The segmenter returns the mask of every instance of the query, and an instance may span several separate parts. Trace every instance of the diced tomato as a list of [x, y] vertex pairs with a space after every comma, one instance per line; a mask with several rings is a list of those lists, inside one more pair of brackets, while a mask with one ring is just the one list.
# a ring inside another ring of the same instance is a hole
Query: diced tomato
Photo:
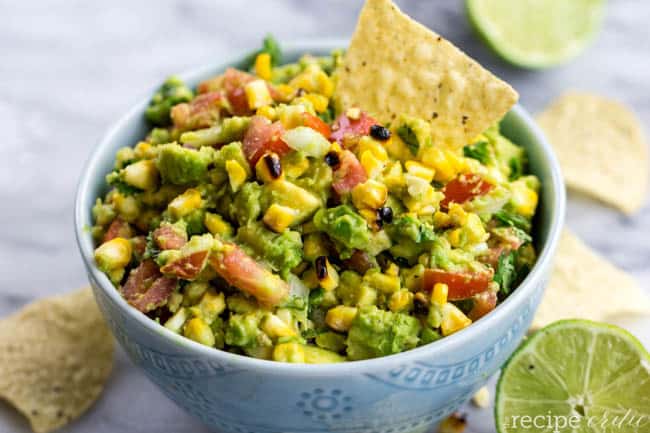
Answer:
[[499, 246], [492, 247], [478, 257], [479, 261], [486, 264], [490, 265], [494, 269], [496, 269], [500, 257], [503, 253], [507, 253], [510, 249], [502, 245], [497, 245]]
[[448, 287], [448, 299], [452, 301], [467, 299], [479, 293], [487, 290], [488, 285], [492, 278], [492, 273], [488, 271], [472, 273], [450, 272], [438, 269], [426, 269], [423, 278], [423, 288], [430, 291], [436, 283], [445, 283]]
[[471, 320], [475, 321], [479, 319], [495, 309], [497, 304], [497, 294], [492, 291], [488, 290], [478, 294], [474, 296], [474, 304], [468, 315]]
[[441, 203], [441, 207], [444, 209], [448, 208], [449, 203], [453, 202], [461, 204], [477, 196], [484, 195], [493, 189], [494, 185], [482, 179], [478, 174], [463, 174], [447, 183], [443, 189], [443, 192], [445, 196]]
[[166, 264], [160, 269], [163, 274], [172, 275], [187, 280], [193, 280], [199, 275], [207, 263], [208, 251], [199, 251], [186, 256], [185, 256]]
[[186, 130], [209, 127], [218, 121], [221, 116], [222, 102], [222, 92], [214, 91], [207, 93], [201, 94], [188, 103], [182, 103], [173, 107], [171, 111], [171, 117], [175, 127], [181, 130]]
[[236, 88], [226, 94], [231, 108], [231, 113], [236, 116], [250, 115], [252, 111], [249, 107], [247, 98], [245, 92], [243, 88]]
[[127, 239], [131, 238], [134, 234], [132, 229], [128, 222], [125, 221], [119, 217], [117, 217], [112, 221], [103, 238], [103, 242], [106, 242], [118, 237], [121, 237]]
[[335, 169], [333, 175], [333, 182], [332, 186], [338, 195], [343, 195], [350, 192], [357, 184], [365, 182], [367, 179], [367, 175], [363, 167], [353, 153], [347, 150], [343, 150], [339, 155], [340, 163]]
[[263, 304], [271, 306], [276, 305], [282, 301], [289, 294], [289, 287], [287, 283], [279, 277], [263, 267], [259, 263], [249, 256], [240, 248], [233, 244], [226, 244], [223, 251], [211, 255], [210, 259], [210, 263], [214, 270], [231, 285], [254, 297]]
[[188, 242], [186, 233], [182, 233], [169, 225], [162, 225], [155, 230], [152, 234], [153, 239], [161, 250], [175, 249], [179, 249]]
[[122, 294], [127, 301], [130, 301], [136, 298], [147, 290], [150, 285], [158, 278], [161, 276], [159, 269], [155, 262], [152, 260], [145, 260], [136, 268], [131, 271], [126, 282], [121, 289]]
[[307, 112], [302, 113], [303, 119], [303, 125], [312, 129], [322, 134], [325, 138], [329, 138], [331, 134], [331, 130], [328, 124], [326, 123], [318, 117]]
[[261, 116], [253, 116], [250, 124], [243, 138], [243, 151], [251, 166], [255, 166], [258, 160], [267, 152], [274, 152], [281, 156], [289, 152], [291, 150], [286, 143], [280, 139], [285, 130], [280, 122], [276, 122], [272, 123], [267, 119]]
[[351, 119], [344, 114], [340, 115], [334, 122], [332, 126], [332, 132], [329, 139], [335, 140], [341, 143], [346, 135], [358, 136], [363, 135], [368, 135], [370, 131], [370, 127], [378, 123], [378, 122], [366, 113], [362, 111], [358, 119]]
[[154, 281], [145, 293], [130, 301], [131, 305], [140, 311], [146, 313], [155, 309], [165, 304], [171, 294], [176, 288], [178, 281], [177, 279], [168, 277], [160, 277]]

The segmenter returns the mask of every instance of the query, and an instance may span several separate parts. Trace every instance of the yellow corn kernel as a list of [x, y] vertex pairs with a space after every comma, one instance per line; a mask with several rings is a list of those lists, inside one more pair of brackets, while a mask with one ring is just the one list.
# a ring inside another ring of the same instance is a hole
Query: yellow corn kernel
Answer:
[[326, 111], [328, 107], [329, 103], [329, 98], [325, 96], [319, 94], [313, 93], [308, 94], [303, 97], [310, 101], [314, 109], [317, 113], [321, 113]]
[[279, 156], [275, 153], [268, 153], [258, 160], [255, 167], [256, 177], [266, 183], [268, 183], [282, 178], [282, 165]]
[[284, 343], [276, 345], [273, 351], [272, 356], [273, 360], [275, 361], [293, 363], [305, 363], [305, 355], [304, 348], [301, 344], [293, 342], [288, 343]]
[[360, 118], [361, 112], [360, 108], [356, 107], [351, 107], [353, 108], [349, 108], [346, 112], [346, 117], [353, 120], [357, 120]]
[[351, 327], [354, 319], [357, 313], [357, 308], [341, 305], [340, 305], [328, 310], [325, 320], [326, 324], [333, 330], [341, 332], [347, 332]]
[[339, 143], [335, 141], [331, 144], [329, 151], [330, 152], [334, 152], [338, 153], [342, 151], [342, 149]]
[[276, 90], [280, 98], [281, 103], [282, 102], [289, 102], [294, 96], [296, 92], [296, 89], [287, 84], [280, 84], [276, 86], [275, 87], [275, 91]]
[[228, 237], [232, 236], [233, 232], [233, 228], [228, 222], [223, 219], [221, 215], [207, 212], [204, 218], [204, 224], [205, 226], [211, 234], [223, 237]]
[[244, 88], [249, 108], [252, 109], [257, 109], [263, 106], [273, 104], [273, 100], [268, 89], [267, 84], [264, 80], [259, 79], [250, 82], [245, 85]]
[[235, 160], [227, 160], [225, 163], [225, 168], [227, 173], [228, 173], [231, 189], [235, 192], [246, 182], [248, 175], [246, 170], [240, 163]]
[[385, 142], [384, 141], [384, 146], [391, 157], [398, 160], [402, 162], [412, 158], [413, 155], [407, 145], [396, 134], [394, 130], [392, 132], [391, 138]]
[[267, 314], [262, 320], [260, 327], [268, 336], [274, 339], [276, 338], [296, 336], [296, 331], [290, 326], [282, 320], [277, 316], [273, 314]]
[[[433, 216], [433, 223], [435, 228], [442, 228], [450, 226], [452, 223], [452, 221], [450, 217], [447, 213], [441, 211], [437, 211]], [[452, 206], [455, 203], [451, 203]]]
[[390, 264], [386, 269], [384, 272], [386, 275], [393, 276], [398, 276], [399, 274], [399, 266], [398, 266], [394, 263], [390, 263]]
[[389, 309], [394, 312], [408, 311], [412, 307], [413, 303], [414, 294], [405, 288], [393, 293], [390, 298], [388, 304]]
[[132, 253], [132, 247], [130, 242], [126, 239], [119, 237], [117, 237], [102, 244], [95, 250], [94, 254], [97, 265], [102, 271], [107, 272], [118, 269], [122, 269], [130, 262]]
[[202, 200], [200, 192], [196, 189], [190, 188], [180, 195], [176, 197], [169, 203], [168, 208], [173, 217], [180, 218], [188, 214], [202, 206]]
[[465, 225], [462, 227], [466, 237], [466, 241], [470, 244], [476, 244], [487, 240], [488, 236], [482, 221], [478, 215], [474, 213], [469, 213], [467, 217]]
[[270, 80], [272, 75], [271, 68], [271, 58], [270, 54], [266, 53], [261, 53], [256, 56], [254, 65], [254, 69], [257, 76], [264, 80]]
[[315, 259], [314, 265], [316, 274], [318, 279], [320, 287], [327, 291], [333, 291], [339, 284], [340, 278], [337, 270], [333, 267], [329, 261], [326, 256], [321, 256]]
[[454, 178], [457, 173], [453, 164], [448, 160], [447, 155], [442, 149], [435, 147], [429, 147], [422, 155], [422, 162], [429, 167], [433, 168], [435, 172], [434, 179], [437, 181], [448, 181]]
[[148, 142], [144, 141], [139, 141], [134, 148], [134, 154], [135, 158], [142, 159], [146, 159], [144, 158], [150, 159], [154, 157], [152, 150], [153, 148], [152, 144]]
[[326, 73], [316, 64], [313, 64], [306, 67], [304, 71], [292, 79], [288, 84], [292, 87], [298, 89], [302, 88], [311, 93], [317, 93], [325, 96], [329, 98], [332, 96], [334, 88], [334, 83]]
[[460, 226], [464, 226], [467, 222], [468, 215], [467, 213], [460, 204], [451, 202], [449, 206], [448, 215], [451, 221], [455, 225]]
[[264, 223], [276, 232], [281, 233], [296, 221], [299, 213], [296, 209], [274, 203], [267, 210], [263, 218]]
[[418, 162], [413, 160], [405, 161], [405, 167], [408, 173], [412, 175], [416, 176], [430, 183], [433, 181], [435, 172], [433, 169], [429, 168]]
[[262, 116], [270, 120], [270, 121], [274, 121], [275, 120], [277, 115], [276, 111], [272, 106], [268, 105], [265, 105], [257, 109], [256, 114], [260, 116]]
[[156, 188], [158, 184], [158, 171], [154, 161], [150, 159], [146, 159], [131, 164], [125, 167], [123, 173], [124, 181], [130, 185], [143, 190], [151, 190]]
[[365, 219], [367, 223], [373, 230], [377, 230], [380, 228], [378, 224], [378, 218], [377, 211], [373, 209], [364, 208], [358, 210], [358, 213]]
[[431, 302], [436, 304], [441, 307], [447, 303], [448, 295], [448, 291], [449, 289], [447, 284], [441, 283], [436, 283], [433, 288]]
[[391, 294], [399, 290], [401, 286], [401, 281], [399, 276], [387, 275], [380, 272], [368, 272], [364, 277], [364, 281], [372, 287], [376, 289], [385, 294]]
[[286, 174], [288, 178], [295, 179], [299, 177], [306, 172], [310, 165], [309, 158], [301, 153], [295, 152], [288, 155], [281, 160], [282, 172]]
[[460, 309], [453, 304], [448, 302], [442, 306], [442, 317], [441, 326], [440, 326], [443, 336], [446, 336], [463, 329], [470, 325], [472, 322]]
[[531, 217], [534, 215], [538, 202], [538, 196], [537, 192], [530, 188], [528, 186], [523, 180], [518, 180], [510, 184], [512, 194], [510, 202], [513, 206], [515, 211], [526, 217]]
[[312, 261], [321, 256], [327, 256], [328, 252], [323, 239], [320, 234], [315, 233], [309, 234], [304, 238], [303, 245], [303, 255], [306, 260]]
[[388, 164], [384, 172], [382, 179], [384, 183], [390, 191], [396, 191], [401, 189], [405, 184], [405, 180], [403, 174], [402, 166], [399, 160]]
[[362, 209], [366, 208], [373, 209], [377, 209], [384, 205], [387, 198], [388, 190], [384, 184], [371, 179], [354, 187], [352, 191], [352, 199], [353, 203], [357, 209]]
[[201, 317], [207, 324], [211, 324], [226, 308], [225, 297], [223, 293], [219, 293], [212, 290], [207, 290], [202, 297], [199, 303], [196, 307], [198, 313], [194, 316]]
[[445, 149], [444, 152], [445, 156], [457, 174], [458, 173], [466, 172], [467, 168], [465, 158], [458, 153], [453, 151], [449, 149]]
[[490, 394], [488, 388], [484, 386], [475, 393], [472, 398], [472, 402], [476, 407], [481, 408], [486, 408], [490, 406]]
[[126, 221], [130, 223], [134, 222], [140, 214], [140, 205], [137, 199], [133, 196], [126, 196], [118, 192], [116, 192], [112, 197], [112, 201], [115, 209], [122, 218]]
[[213, 333], [210, 327], [201, 318], [195, 317], [188, 322], [185, 326], [184, 331], [184, 336], [206, 346], [214, 346], [215, 342], [215, 338]]
[[461, 247], [462, 243], [462, 235], [463, 231], [461, 228], [457, 228], [447, 233], [447, 238], [452, 247], [456, 248]]
[[366, 151], [370, 151], [374, 157], [383, 162], [388, 162], [388, 155], [386, 150], [382, 144], [378, 141], [369, 136], [363, 136], [359, 139], [358, 148], [358, 154], [361, 155]]
[[286, 130], [295, 128], [299, 126], [303, 126], [303, 114], [306, 110], [305, 106], [301, 104], [295, 105], [283, 105], [283, 104], [276, 107], [276, 111], [278, 119]]
[[361, 153], [360, 162], [365, 171], [369, 178], [376, 178], [383, 171], [385, 164], [375, 156], [373, 152], [367, 150]]

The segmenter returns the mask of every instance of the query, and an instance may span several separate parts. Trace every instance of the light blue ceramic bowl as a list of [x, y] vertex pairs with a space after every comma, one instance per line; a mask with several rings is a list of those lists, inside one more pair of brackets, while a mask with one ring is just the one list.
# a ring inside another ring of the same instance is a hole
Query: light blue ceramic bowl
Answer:
[[[113, 333], [134, 362], [170, 399], [217, 431], [228, 433], [300, 433], [335, 432], [362, 433], [430, 432], [436, 423], [455, 410], [492, 376], [516, 348], [529, 326], [546, 284], [564, 217], [565, 195], [557, 161], [541, 132], [523, 108], [516, 106], [506, 117], [502, 127], [505, 135], [527, 148], [531, 169], [542, 181], [541, 201], [536, 224], [536, 239], [540, 257], [534, 268], [519, 288], [492, 313], [466, 329], [430, 345], [400, 354], [377, 359], [333, 365], [306, 365], [277, 363], [240, 356], [208, 348], [168, 331], [128, 305], [93, 262], [93, 242], [87, 228], [92, 225], [91, 208], [96, 198], [106, 192], [104, 177], [112, 168], [114, 155], [119, 146], [132, 145], [144, 136], [147, 130], [143, 115], [147, 103], [144, 99], [116, 123], [97, 147], [82, 173], [76, 203], [75, 228], [79, 246], [97, 301]], [[287, 60], [295, 60], [303, 53], [326, 54], [336, 47], [345, 46], [344, 41], [313, 41], [288, 46], [285, 51]], [[223, 70], [227, 66], [239, 64], [241, 59], [223, 62], [183, 76], [192, 85]]]

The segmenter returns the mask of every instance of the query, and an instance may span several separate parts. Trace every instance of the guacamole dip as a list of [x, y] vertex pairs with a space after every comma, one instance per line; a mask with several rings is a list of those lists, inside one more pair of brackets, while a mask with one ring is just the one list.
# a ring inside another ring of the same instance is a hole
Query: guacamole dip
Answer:
[[326, 363], [382, 357], [427, 344], [461, 330], [491, 311], [516, 288], [536, 260], [530, 232], [538, 200], [539, 180], [528, 174], [525, 151], [500, 134], [496, 124], [461, 147], [442, 146], [435, 141], [431, 123], [415, 116], [398, 115], [389, 123], [381, 123], [363, 107], [351, 106], [335, 111], [333, 97], [341, 52], [325, 57], [303, 56], [298, 63], [280, 65], [278, 46], [269, 38], [243, 71], [231, 68], [192, 89], [175, 77], [169, 78], [153, 96], [145, 114], [153, 129], [143, 140], [116, 152], [114, 170], [106, 176], [109, 190], [93, 207], [96, 262], [129, 304], [166, 328], [206, 346], [256, 358], [299, 363]]

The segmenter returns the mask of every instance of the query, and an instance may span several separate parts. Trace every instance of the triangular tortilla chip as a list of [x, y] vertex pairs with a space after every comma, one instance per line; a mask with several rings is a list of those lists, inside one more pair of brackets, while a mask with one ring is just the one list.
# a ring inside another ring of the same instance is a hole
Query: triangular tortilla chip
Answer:
[[599, 321], [605, 321], [614, 316], [626, 314], [650, 315], [650, 299], [640, 288], [632, 277], [599, 256], [566, 228], [561, 238], [555, 261], [555, 267], [543, 299], [532, 324], [532, 329], [538, 329], [560, 319], [577, 318]]
[[30, 422], [33, 430], [38, 433], [48, 432], [58, 428], [77, 418], [91, 406], [100, 394], [112, 368], [113, 358], [113, 339], [103, 320], [90, 289], [84, 289], [70, 294], [41, 300], [31, 304], [10, 317], [0, 320], [0, 399], [5, 399], [24, 415]]
[[342, 66], [337, 73], [336, 102], [339, 111], [355, 106], [367, 111], [380, 121], [385, 123], [393, 121], [401, 114], [420, 117], [431, 122], [433, 134], [433, 144], [458, 147], [472, 142], [479, 134], [502, 118], [517, 101], [518, 95], [510, 86], [490, 73], [448, 41], [405, 15], [389, 0], [367, 0], [360, 17]]
[[643, 136], [640, 124], [635, 115], [620, 103], [595, 95], [579, 93], [567, 93], [557, 100], [538, 116], [538, 121], [554, 148], [559, 160], [567, 185], [572, 188], [595, 197], [618, 208], [629, 215], [636, 211], [646, 202], [649, 169], [648, 146]]

